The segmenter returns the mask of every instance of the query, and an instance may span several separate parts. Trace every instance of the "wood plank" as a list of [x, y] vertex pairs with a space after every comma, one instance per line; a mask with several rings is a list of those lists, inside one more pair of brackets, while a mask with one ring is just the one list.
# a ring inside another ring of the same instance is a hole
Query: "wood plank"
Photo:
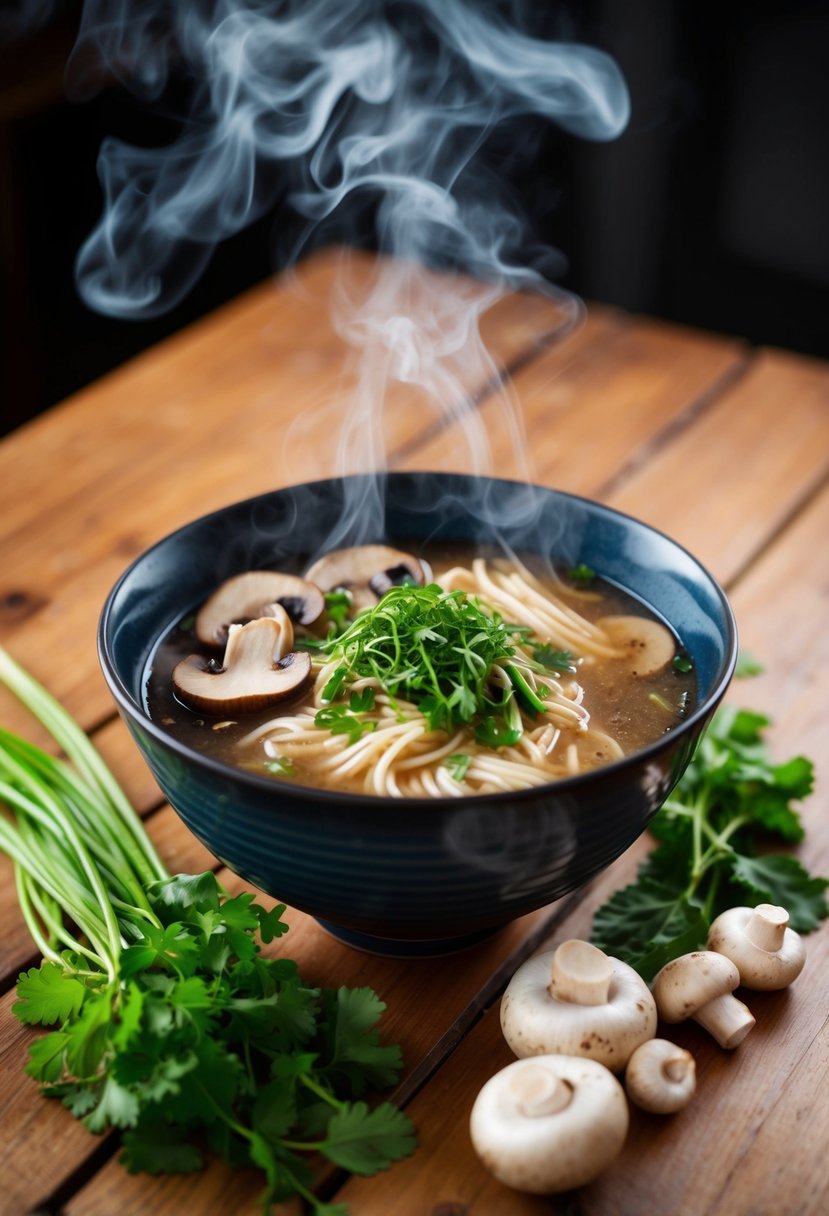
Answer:
[[[569, 341], [566, 362], [561, 351], [549, 351], [514, 375], [512, 391], [519, 402], [525, 431], [531, 437], [529, 471], [531, 479], [574, 493], [597, 495], [623, 464], [643, 459], [653, 445], [679, 425], [688, 424], [703, 401], [744, 368], [747, 353], [741, 343], [652, 321], [598, 317], [588, 314], [584, 345]], [[482, 403], [476, 416], [463, 418], [450, 431], [408, 453], [408, 466], [469, 472], [467, 449], [485, 431], [493, 457], [491, 466], [482, 471], [515, 478], [524, 474], [512, 441], [513, 418], [509, 403], [495, 395]]]
[[609, 504], [656, 525], [688, 548], [722, 580], [732, 579], [818, 487], [829, 472], [829, 366], [782, 352], [764, 351], [753, 360], [747, 375], [717, 399], [693, 426], [655, 453], [645, 466], [621, 477], [606, 498]]
[[[823, 1216], [827, 1188], [826, 1163], [829, 1159], [829, 1112], [820, 1085], [826, 1073], [826, 975], [829, 970], [829, 924], [807, 937], [807, 970], [793, 987], [782, 993], [741, 993], [757, 1017], [757, 1026], [736, 1053], [724, 1053], [694, 1024], [660, 1028], [660, 1033], [694, 1052], [698, 1068], [698, 1097], [687, 1110], [667, 1121], [635, 1111], [623, 1155], [603, 1177], [578, 1193], [578, 1211], [585, 1216], [635, 1216], [653, 1210], [653, 1195], [660, 1195], [660, 1210], [679, 1216], [717, 1211], [718, 1216], [752, 1216], [787, 1211]], [[733, 591], [732, 599], [747, 645], [767, 666], [762, 678], [734, 682], [729, 702], [769, 713], [774, 719], [769, 742], [779, 760], [802, 752], [816, 761], [817, 789], [802, 808], [808, 836], [796, 852], [813, 872], [829, 874], [829, 757], [825, 745], [826, 706], [829, 701], [829, 640], [826, 629], [826, 525], [829, 514], [829, 486], [804, 509]], [[573, 1212], [572, 1197], [541, 1199], [515, 1194], [488, 1178], [476, 1162], [466, 1135], [459, 1134], [479, 1088], [491, 1074], [510, 1060], [493, 1010], [411, 1105], [409, 1112], [421, 1131], [419, 1155], [368, 1185], [352, 1178], [335, 1198], [352, 1203], [361, 1216], [410, 1216], [439, 1209], [440, 1203], [507, 1216]], [[589, 937], [594, 911], [615, 890], [629, 882], [650, 847], [643, 837], [593, 884], [573, 912], [561, 921], [545, 947], [571, 937]], [[793, 1126], [803, 1127], [808, 1154], [793, 1146]], [[775, 1190], [758, 1187], [758, 1175]], [[768, 1208], [757, 1200], [768, 1194]]]

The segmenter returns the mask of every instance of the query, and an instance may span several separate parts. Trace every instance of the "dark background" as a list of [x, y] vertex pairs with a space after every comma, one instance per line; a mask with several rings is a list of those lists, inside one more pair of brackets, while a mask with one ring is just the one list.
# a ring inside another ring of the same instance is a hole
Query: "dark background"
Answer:
[[[625, 74], [632, 97], [632, 118], [626, 132], [614, 143], [596, 145], [544, 130], [531, 163], [515, 163], [497, 136], [486, 150], [491, 164], [509, 176], [539, 236], [563, 251], [570, 265], [559, 281], [588, 299], [829, 358], [829, 11], [826, 4], [742, 2], [711, 4], [664, 0], [574, 0], [569, 4], [538, 3], [530, 14], [534, 33], [568, 34], [612, 53]], [[76, 252], [98, 217], [101, 199], [94, 165], [101, 141], [109, 134], [139, 144], [164, 144], [175, 137], [177, 126], [133, 100], [123, 89], [111, 88], [80, 105], [66, 100], [62, 73], [77, 27], [80, 3], [64, 0], [42, 27], [0, 47], [0, 392], [3, 431], [10, 429], [279, 268], [275, 231], [296, 222], [280, 198], [271, 213], [220, 247], [191, 296], [163, 318], [138, 323], [103, 318], [87, 309], [77, 297], [71, 273]]]

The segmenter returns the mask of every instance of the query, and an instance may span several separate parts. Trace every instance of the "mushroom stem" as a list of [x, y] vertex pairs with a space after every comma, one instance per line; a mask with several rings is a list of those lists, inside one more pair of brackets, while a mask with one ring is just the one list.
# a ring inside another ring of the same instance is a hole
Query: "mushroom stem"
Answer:
[[755, 1024], [755, 1019], [746, 1005], [728, 992], [715, 998], [696, 1012], [693, 1016], [696, 1021], [705, 1028], [724, 1050], [736, 1048], [743, 1040]]
[[690, 1070], [695, 1068], [693, 1059], [688, 1052], [677, 1048], [677, 1054], [664, 1060], [662, 1064], [662, 1071], [667, 1080], [676, 1084], [681, 1084], [686, 1078]]
[[569, 1105], [573, 1096], [572, 1086], [562, 1078], [554, 1075], [545, 1067], [538, 1065], [534, 1067], [528, 1066], [513, 1076], [510, 1087], [520, 1113], [531, 1118], [537, 1118], [557, 1113]]
[[585, 1006], [597, 1006], [607, 1004], [613, 971], [612, 960], [589, 942], [573, 939], [562, 943], [557, 949], [553, 958], [549, 992], [557, 1000]]
[[761, 904], [754, 908], [745, 928], [746, 937], [757, 947], [774, 954], [782, 948], [789, 919], [787, 911], [782, 907], [769, 904]]

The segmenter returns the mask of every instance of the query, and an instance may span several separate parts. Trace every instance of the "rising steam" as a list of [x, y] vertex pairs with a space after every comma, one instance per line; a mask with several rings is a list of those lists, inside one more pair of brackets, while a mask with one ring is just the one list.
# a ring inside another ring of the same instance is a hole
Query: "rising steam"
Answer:
[[[374, 202], [374, 247], [391, 256], [363, 299], [343, 298], [338, 325], [359, 353], [355, 405], [348, 415], [339, 471], [385, 467], [379, 428], [371, 424], [390, 380], [417, 385], [433, 402], [458, 402], [494, 372], [478, 331], [479, 316], [506, 290], [527, 285], [554, 294], [549, 284], [550, 252], [533, 245], [519, 208], [477, 154], [498, 124], [522, 118], [550, 120], [576, 136], [605, 141], [622, 131], [630, 110], [624, 81], [611, 57], [583, 44], [540, 41], [521, 31], [519, 1], [451, 0], [210, 0], [177, 5], [162, 0], [87, 0], [68, 79], [78, 96], [99, 84], [103, 70], [149, 102], [161, 97], [172, 73], [194, 82], [180, 137], [168, 147], [147, 149], [110, 139], [101, 148], [98, 170], [104, 196], [104, 213], [77, 258], [77, 284], [88, 306], [124, 318], [150, 318], [170, 308], [193, 287], [216, 245], [268, 211], [289, 179], [292, 207], [309, 222], [305, 232], [346, 214], [349, 201]], [[464, 271], [476, 281], [447, 277], [439, 292], [429, 289], [421, 268], [431, 263]], [[486, 437], [471, 430], [468, 439], [473, 466], [484, 472]]]

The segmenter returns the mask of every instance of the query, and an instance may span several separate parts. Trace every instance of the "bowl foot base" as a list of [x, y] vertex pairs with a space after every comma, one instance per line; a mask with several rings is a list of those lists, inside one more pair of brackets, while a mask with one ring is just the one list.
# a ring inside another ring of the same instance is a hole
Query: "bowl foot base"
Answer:
[[422, 958], [437, 957], [462, 950], [478, 944], [501, 930], [497, 928], [491, 928], [468, 934], [446, 938], [414, 940], [380, 936], [342, 927], [317, 917], [317, 923], [327, 932], [344, 944], [363, 952], [387, 957], [404, 958]]

